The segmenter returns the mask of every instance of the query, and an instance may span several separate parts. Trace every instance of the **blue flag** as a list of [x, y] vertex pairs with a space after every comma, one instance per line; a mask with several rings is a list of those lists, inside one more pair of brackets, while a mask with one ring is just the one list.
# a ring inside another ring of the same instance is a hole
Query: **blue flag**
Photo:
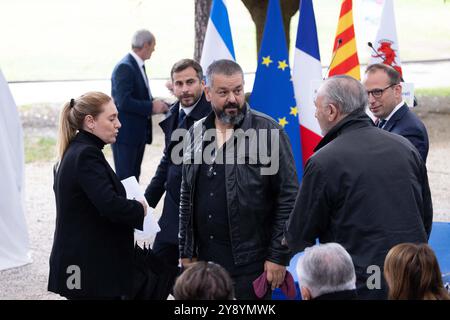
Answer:
[[224, 59], [235, 60], [235, 56], [231, 30], [229, 22], [228, 13], [226, 3], [224, 0], [213, 0], [204, 41], [200, 64], [202, 67], [204, 73], [206, 73], [207, 68], [214, 60]]
[[289, 136], [296, 165], [297, 173], [300, 180], [303, 173], [303, 168], [300, 137], [300, 129], [298, 117], [298, 111], [295, 98], [288, 58], [288, 52], [283, 25], [280, 7], [279, 0], [269, 0], [265, 26], [258, 61], [253, 90], [250, 99], [250, 104], [254, 109], [264, 113], [274, 118], [284, 129]]

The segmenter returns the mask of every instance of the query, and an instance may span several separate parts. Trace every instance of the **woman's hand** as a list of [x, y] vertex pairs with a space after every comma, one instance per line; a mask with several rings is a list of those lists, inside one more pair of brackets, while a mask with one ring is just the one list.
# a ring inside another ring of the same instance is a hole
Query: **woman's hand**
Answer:
[[145, 201], [146, 200], [141, 200], [143, 201], [139, 201], [143, 207], [144, 211], [144, 218], [147, 214], [147, 205]]

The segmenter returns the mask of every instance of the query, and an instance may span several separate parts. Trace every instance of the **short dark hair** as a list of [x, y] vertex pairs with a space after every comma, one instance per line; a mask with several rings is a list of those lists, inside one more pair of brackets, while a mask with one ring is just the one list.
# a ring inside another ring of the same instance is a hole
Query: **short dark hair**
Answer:
[[203, 80], [203, 71], [201, 65], [197, 62], [191, 59], [184, 59], [180, 60], [174, 64], [171, 70], [171, 79], [173, 82], [173, 77], [174, 73], [177, 73], [182, 71], [190, 67], [192, 67], [196, 72], [197, 76], [199, 80]]
[[218, 74], [229, 76], [239, 73], [243, 76], [243, 71], [240, 65], [238, 64], [234, 61], [233, 60], [221, 59], [222, 60], [217, 60], [210, 64], [207, 69], [206, 74], [206, 83], [209, 87], [212, 86], [212, 79], [213, 75]]
[[401, 76], [397, 70], [390, 66], [382, 63], [377, 63], [368, 66], [365, 71], [365, 75], [366, 74], [372, 73], [378, 70], [381, 70], [385, 72], [388, 76], [391, 85], [393, 85], [400, 84], [401, 80]]
[[233, 284], [230, 276], [224, 268], [213, 262], [200, 261], [194, 263], [187, 268], [177, 279], [174, 286], [173, 291], [175, 300], [230, 300], [234, 299], [234, 293]]

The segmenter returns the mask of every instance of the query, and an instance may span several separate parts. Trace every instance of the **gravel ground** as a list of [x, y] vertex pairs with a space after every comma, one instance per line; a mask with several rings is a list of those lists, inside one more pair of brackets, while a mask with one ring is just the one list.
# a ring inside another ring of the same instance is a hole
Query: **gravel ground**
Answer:
[[[27, 299], [46, 300], [61, 299], [61, 297], [47, 291], [48, 261], [53, 238], [55, 214], [55, 205], [52, 187], [52, 170], [53, 162], [35, 162], [26, 164], [26, 216], [28, 225], [33, 263], [22, 267], [0, 271], [0, 299]], [[446, 162], [450, 155], [450, 97], [436, 99], [424, 97], [419, 99], [420, 107], [414, 110], [422, 118], [428, 130], [430, 138], [430, 150], [427, 163], [430, 184], [433, 200], [435, 221], [450, 221], [450, 169]], [[25, 111], [21, 114], [24, 127], [25, 136], [30, 135], [56, 136], [55, 115], [58, 106], [43, 108], [42, 113]], [[161, 156], [163, 147], [163, 137], [158, 124], [162, 117], [154, 117], [154, 127], [155, 135], [153, 145], [147, 146], [142, 169], [141, 184], [144, 188], [155, 172]], [[160, 213], [162, 208], [162, 200], [156, 209], [156, 214]], [[107, 151], [108, 158], [112, 164], [111, 153]]]

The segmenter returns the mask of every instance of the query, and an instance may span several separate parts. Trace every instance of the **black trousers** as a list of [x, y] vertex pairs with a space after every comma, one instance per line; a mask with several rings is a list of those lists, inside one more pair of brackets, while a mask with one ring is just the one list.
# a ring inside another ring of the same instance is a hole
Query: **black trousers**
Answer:
[[158, 238], [159, 232], [155, 239], [152, 249], [153, 253], [159, 258], [172, 270], [177, 270], [177, 272], [174, 272], [173, 277], [169, 281], [169, 285], [171, 288], [169, 293], [173, 294], [173, 286], [175, 282], [177, 276], [180, 274], [181, 270], [178, 266], [179, 262], [179, 250], [178, 245], [161, 241], [159, 237]]
[[178, 267], [179, 261], [179, 250], [178, 245], [166, 242], [161, 241], [159, 237], [158, 238], [159, 232], [156, 236], [152, 249], [154, 254], [158, 257], [165, 261], [168, 265], [175, 267]]
[[141, 165], [143, 158], [146, 144], [144, 143], [138, 146], [131, 145], [120, 143], [115, 143], [111, 145], [113, 153], [114, 163], [115, 167], [115, 171], [120, 180], [122, 180], [131, 176], [135, 176], [138, 182], [141, 170]]
[[234, 283], [235, 297], [238, 300], [271, 300], [272, 290], [269, 288], [265, 296], [261, 299], [258, 298], [255, 293], [253, 287], [253, 281], [257, 279], [263, 272], [263, 270], [255, 273], [248, 274], [235, 276], [231, 276]]

